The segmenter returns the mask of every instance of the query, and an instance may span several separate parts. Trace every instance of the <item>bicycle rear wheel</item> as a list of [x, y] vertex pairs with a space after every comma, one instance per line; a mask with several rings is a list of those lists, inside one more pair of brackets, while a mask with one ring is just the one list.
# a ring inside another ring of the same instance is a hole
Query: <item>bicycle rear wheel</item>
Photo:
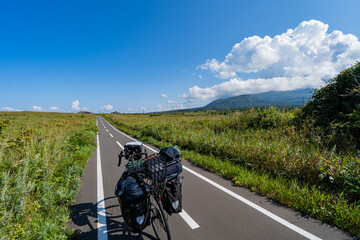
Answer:
[[151, 202], [150, 209], [150, 215], [151, 219], [150, 220], [157, 239], [162, 240], [166, 239], [171, 240], [171, 236], [170, 231], [168, 224], [167, 217], [163, 209], [161, 202], [152, 195], [151, 194], [150, 201]]

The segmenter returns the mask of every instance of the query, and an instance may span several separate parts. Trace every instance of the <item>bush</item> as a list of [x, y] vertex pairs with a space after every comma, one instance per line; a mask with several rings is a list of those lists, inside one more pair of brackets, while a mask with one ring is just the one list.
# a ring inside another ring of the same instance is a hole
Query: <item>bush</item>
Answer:
[[315, 91], [310, 102], [303, 107], [300, 116], [302, 125], [303, 123], [309, 124], [313, 127], [319, 127], [323, 130], [322, 137], [323, 142], [331, 148], [335, 148], [340, 151], [345, 151], [349, 150], [354, 151], [360, 149], [360, 63], [358, 62], [353, 66], [343, 71], [336, 77], [328, 82], [327, 85], [320, 89]]

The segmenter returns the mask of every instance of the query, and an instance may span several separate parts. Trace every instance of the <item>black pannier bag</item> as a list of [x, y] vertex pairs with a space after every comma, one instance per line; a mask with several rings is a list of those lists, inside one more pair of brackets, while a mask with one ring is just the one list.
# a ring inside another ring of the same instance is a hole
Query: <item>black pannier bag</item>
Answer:
[[124, 201], [120, 195], [118, 199], [123, 217], [129, 229], [132, 233], [140, 233], [144, 229], [150, 224], [150, 220], [148, 215], [148, 211], [149, 205], [148, 200], [146, 197], [129, 202]]
[[164, 210], [170, 215], [173, 213], [178, 213], [182, 211], [182, 178], [184, 177], [178, 176], [177, 177], [170, 180], [166, 183], [166, 187], [163, 196], [161, 200], [163, 205]]
[[119, 204], [121, 209], [122, 215], [129, 229], [133, 233], [140, 233], [145, 227], [149, 225], [148, 207], [148, 203], [147, 194], [145, 187], [141, 184], [139, 182], [133, 174], [129, 174], [129, 172], [125, 171], [118, 182], [116, 188], [115, 193], [118, 197]]

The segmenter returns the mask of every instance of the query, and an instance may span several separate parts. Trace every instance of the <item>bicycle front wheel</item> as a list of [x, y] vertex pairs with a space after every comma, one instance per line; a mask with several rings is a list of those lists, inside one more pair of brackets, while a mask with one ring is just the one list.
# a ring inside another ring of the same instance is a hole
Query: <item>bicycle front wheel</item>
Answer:
[[166, 239], [171, 240], [171, 236], [168, 224], [167, 217], [162, 206], [161, 202], [152, 195], [151, 194], [150, 201], [151, 202], [150, 209], [150, 217], [151, 217], [150, 221], [156, 236], [158, 240], [164, 240]]

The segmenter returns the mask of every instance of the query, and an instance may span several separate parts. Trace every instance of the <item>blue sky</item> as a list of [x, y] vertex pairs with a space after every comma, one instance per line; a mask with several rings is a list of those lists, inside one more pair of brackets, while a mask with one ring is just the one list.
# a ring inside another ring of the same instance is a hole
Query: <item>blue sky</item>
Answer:
[[328, 1], [269, 1], [225, 1], [175, 1], [171, 0], [163, 1], [17, 1], [0, 1], [0, 111], [22, 110], [76, 112], [80, 110], [92, 111], [147, 112], [201, 106], [217, 98], [273, 90], [290, 90], [308, 87], [319, 87], [337, 72], [360, 60], [360, 43], [357, 39], [360, 35], [359, 18], [360, 0]]

